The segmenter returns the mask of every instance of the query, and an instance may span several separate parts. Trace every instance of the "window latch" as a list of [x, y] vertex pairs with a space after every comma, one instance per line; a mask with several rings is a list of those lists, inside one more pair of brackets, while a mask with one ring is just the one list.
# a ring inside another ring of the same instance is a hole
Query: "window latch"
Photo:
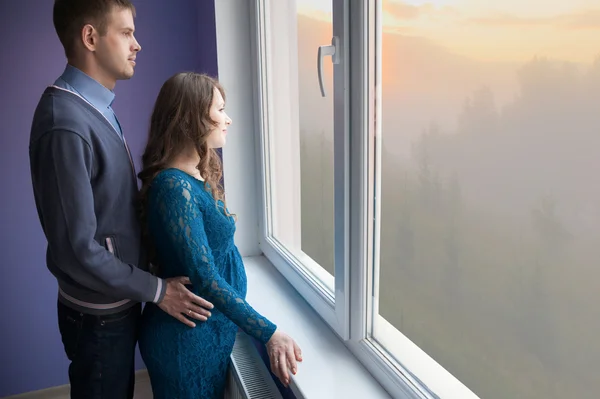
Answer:
[[339, 38], [336, 36], [334, 36], [331, 41], [331, 45], [325, 45], [319, 46], [318, 50], [317, 63], [318, 77], [320, 89], [322, 97], [326, 97], [326, 95], [323, 80], [323, 58], [326, 56], [331, 56], [333, 64], [339, 64]]

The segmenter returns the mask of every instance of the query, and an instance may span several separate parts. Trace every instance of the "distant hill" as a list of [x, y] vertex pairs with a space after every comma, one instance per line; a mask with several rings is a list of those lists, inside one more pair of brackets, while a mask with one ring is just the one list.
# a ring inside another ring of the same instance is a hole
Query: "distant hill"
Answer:
[[[482, 62], [458, 55], [424, 38], [412, 37], [394, 33], [383, 33], [383, 132], [386, 149], [395, 153], [406, 153], [409, 143], [413, 139], [434, 120], [447, 129], [453, 128], [466, 97], [483, 85], [491, 87], [498, 102], [503, 103], [512, 98], [516, 90], [515, 64], [506, 64], [495, 62]], [[316, 68], [317, 46], [330, 44], [332, 33], [331, 24], [299, 14], [298, 19], [298, 53], [300, 90], [301, 126], [310, 133], [331, 129], [332, 102], [330, 97], [324, 99], [320, 97]], [[332, 93], [332, 64], [327, 58], [324, 63], [328, 93]], [[386, 134], [387, 129], [394, 129], [394, 135]]]

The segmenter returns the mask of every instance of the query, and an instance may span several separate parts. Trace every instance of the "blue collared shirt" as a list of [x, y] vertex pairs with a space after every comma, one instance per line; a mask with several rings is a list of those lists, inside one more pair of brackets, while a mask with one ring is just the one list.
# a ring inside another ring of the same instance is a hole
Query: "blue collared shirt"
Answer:
[[59, 87], [72, 91], [78, 94], [88, 101], [104, 115], [113, 126], [122, 139], [122, 130], [117, 118], [111, 106], [114, 100], [115, 96], [114, 92], [105, 87], [97, 81], [77, 68], [68, 64], [65, 69], [62, 75], [58, 78], [54, 84]]

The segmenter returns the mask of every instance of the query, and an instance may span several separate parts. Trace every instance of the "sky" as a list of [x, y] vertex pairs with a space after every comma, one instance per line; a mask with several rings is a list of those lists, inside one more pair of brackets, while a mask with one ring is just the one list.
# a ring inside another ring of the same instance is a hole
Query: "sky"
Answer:
[[[534, 55], [546, 56], [555, 59], [590, 64], [600, 53], [600, 0], [389, 0], [382, 0], [383, 31], [427, 38], [458, 54], [481, 60], [516, 62], [528, 61]], [[331, 20], [331, 0], [296, 0], [298, 12], [321, 19]]]

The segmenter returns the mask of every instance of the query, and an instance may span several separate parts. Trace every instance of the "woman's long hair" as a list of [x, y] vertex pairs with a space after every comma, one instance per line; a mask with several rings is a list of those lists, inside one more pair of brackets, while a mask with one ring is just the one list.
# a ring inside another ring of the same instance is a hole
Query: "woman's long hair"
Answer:
[[216, 80], [206, 75], [190, 72], [175, 74], [163, 84], [156, 101], [151, 118], [148, 141], [142, 159], [143, 167], [138, 176], [142, 183], [138, 205], [144, 231], [145, 240], [151, 252], [150, 258], [151, 262], [155, 262], [148, 236], [146, 208], [148, 192], [154, 178], [163, 170], [167, 168], [177, 156], [189, 149], [189, 146], [194, 145], [201, 160], [197, 166], [201, 176], [208, 185], [210, 192], [216, 203], [223, 200], [223, 210], [227, 215], [223, 188], [221, 184], [222, 167], [220, 158], [214, 149], [208, 147], [207, 139], [217, 123], [211, 119], [210, 112], [215, 89], [219, 90], [225, 100], [225, 94], [223, 88]]

